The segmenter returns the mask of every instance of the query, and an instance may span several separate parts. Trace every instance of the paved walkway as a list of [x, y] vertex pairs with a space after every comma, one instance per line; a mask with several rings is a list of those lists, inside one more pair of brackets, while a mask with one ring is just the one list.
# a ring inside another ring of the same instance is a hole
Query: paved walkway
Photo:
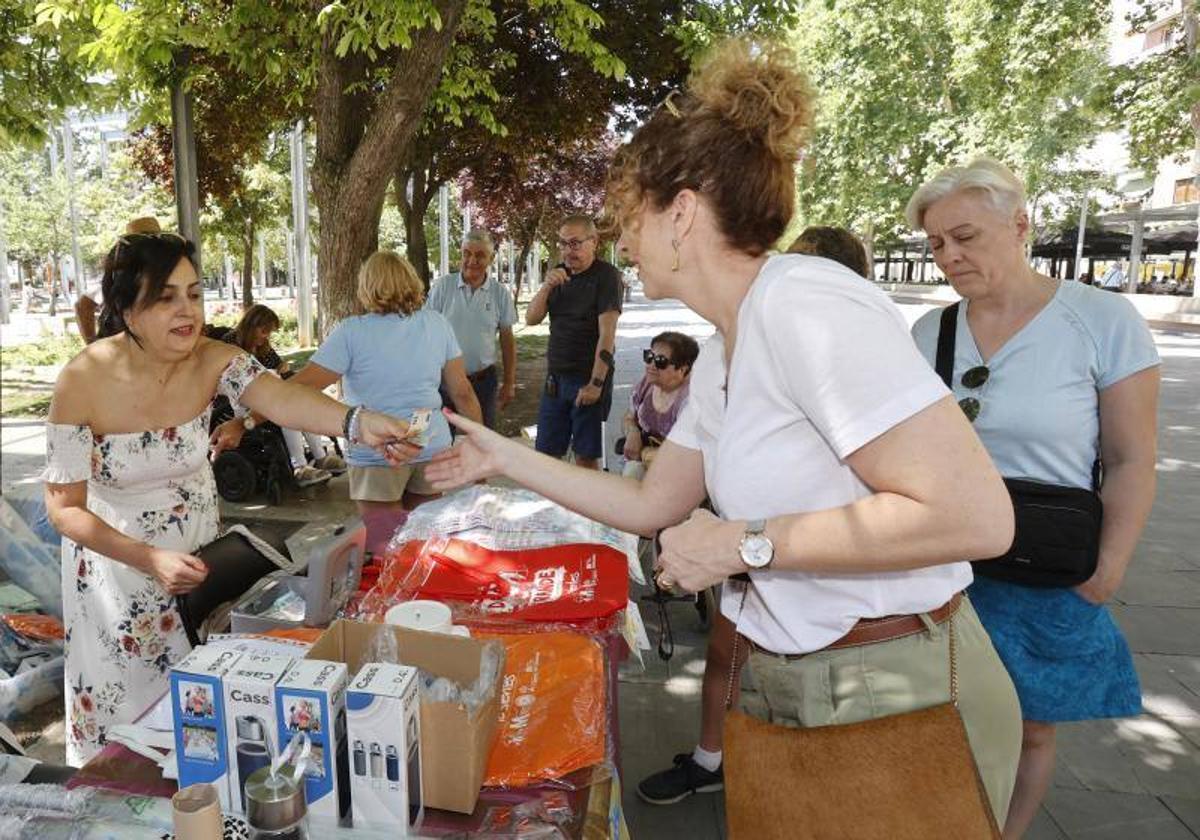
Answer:
[[[1145, 838], [1149, 840], [1200, 839], [1200, 554], [1193, 548], [1200, 535], [1197, 513], [1200, 493], [1200, 336], [1160, 333], [1154, 336], [1164, 360], [1160, 430], [1159, 495], [1135, 561], [1112, 609], [1133, 647], [1144, 688], [1146, 714], [1131, 720], [1091, 722], [1061, 726], [1059, 759], [1053, 788], [1028, 839], [1033, 840]], [[642, 776], [668, 766], [674, 753], [690, 751], [697, 736], [705, 638], [692, 605], [670, 605], [676, 653], [668, 664], [648, 653], [645, 670], [629, 665], [623, 671], [620, 701], [627, 817], [634, 838], [721, 838], [725, 830], [721, 795], [698, 796], [668, 808], [645, 806], [633, 790]], [[635, 295], [619, 323], [617, 390], [608, 435], [609, 453], [620, 430], [619, 416], [642, 370], [641, 351], [660, 330], [676, 329], [704, 339], [713, 328], [676, 302], [647, 302]], [[0, 435], [4, 484], [27, 477], [40, 469], [44, 444], [40, 421], [4, 421]], [[225, 509], [226, 518], [277, 519], [283, 525], [347, 509], [331, 502], [345, 490], [337, 485], [273, 509], [258, 505]], [[928, 309], [928, 305], [900, 305], [911, 322]], [[658, 624], [653, 608], [642, 608], [653, 640]], [[56, 745], [47, 742], [43, 754], [52, 758]]]

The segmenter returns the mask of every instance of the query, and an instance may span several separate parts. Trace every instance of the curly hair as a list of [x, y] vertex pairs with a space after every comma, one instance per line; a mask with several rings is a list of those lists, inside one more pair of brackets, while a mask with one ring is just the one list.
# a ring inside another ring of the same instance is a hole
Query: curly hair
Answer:
[[357, 285], [357, 299], [362, 313], [411, 315], [424, 305], [425, 294], [423, 284], [410, 263], [403, 257], [393, 251], [377, 251], [366, 260], [359, 271]]
[[680, 190], [691, 189], [704, 196], [713, 207], [720, 231], [732, 248], [757, 256], [772, 247], [783, 233], [793, 213], [795, 197], [795, 163], [812, 126], [813, 97], [805, 76], [794, 66], [793, 54], [781, 44], [738, 38], [719, 45], [694, 71], [683, 93], [674, 93], [614, 156], [607, 183], [606, 216], [610, 226], [635, 224], [636, 216], [647, 201], [656, 211], [666, 208]]

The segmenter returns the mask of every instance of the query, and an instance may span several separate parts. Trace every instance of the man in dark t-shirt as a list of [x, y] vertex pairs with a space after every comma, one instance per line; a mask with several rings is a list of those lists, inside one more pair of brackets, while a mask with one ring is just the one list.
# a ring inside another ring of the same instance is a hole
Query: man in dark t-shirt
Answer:
[[563, 220], [557, 233], [562, 262], [547, 273], [544, 283], [527, 307], [526, 324], [535, 326], [550, 314], [550, 339], [547, 354], [548, 373], [539, 409], [536, 449], [558, 458], [572, 448], [577, 465], [599, 469], [603, 446], [601, 425], [611, 407], [616, 326], [622, 303], [620, 274], [614, 266], [596, 258], [597, 232], [593, 220], [585, 216], [571, 216]]

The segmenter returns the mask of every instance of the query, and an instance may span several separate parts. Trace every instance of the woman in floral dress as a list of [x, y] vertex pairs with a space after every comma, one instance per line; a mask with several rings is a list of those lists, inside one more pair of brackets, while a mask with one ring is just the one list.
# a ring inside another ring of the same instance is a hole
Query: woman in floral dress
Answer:
[[174, 234], [124, 236], [106, 258], [101, 336], [65, 366], [57, 381], [47, 429], [46, 501], [51, 521], [62, 535], [66, 671], [67, 761], [74, 766], [85, 762], [103, 746], [109, 726], [133, 721], [166, 690], [168, 670], [190, 650], [174, 597], [200, 585], [208, 571], [195, 552], [218, 535], [218, 500], [208, 458], [209, 407], [216, 392], [245, 405], [280, 424], [333, 436], [347, 428], [354, 439], [381, 449], [393, 463], [405, 463], [420, 450], [403, 442], [407, 423], [360, 407], [349, 408], [315, 391], [260, 374], [263, 366], [238, 348], [200, 336], [204, 318], [201, 287], [192, 261], [193, 245]]

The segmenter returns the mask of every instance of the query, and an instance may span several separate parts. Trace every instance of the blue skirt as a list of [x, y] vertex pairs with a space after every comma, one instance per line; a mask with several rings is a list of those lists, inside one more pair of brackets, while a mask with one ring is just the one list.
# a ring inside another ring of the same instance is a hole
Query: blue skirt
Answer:
[[1026, 587], [977, 576], [968, 591], [980, 618], [1015, 685], [1025, 721], [1062, 722], [1137, 715], [1143, 711], [1140, 688], [1129, 647], [1106, 607], [1090, 604], [1070, 589], [1043, 589]]

